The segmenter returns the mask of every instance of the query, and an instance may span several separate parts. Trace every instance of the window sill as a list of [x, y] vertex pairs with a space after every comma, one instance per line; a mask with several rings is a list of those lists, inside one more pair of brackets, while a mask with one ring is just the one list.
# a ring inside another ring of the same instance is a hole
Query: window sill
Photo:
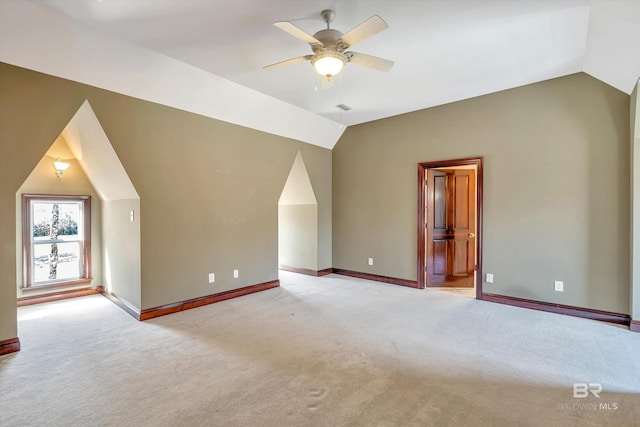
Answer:
[[48, 284], [42, 285], [38, 285], [23, 287], [21, 289], [23, 293], [34, 292], [45, 290], [67, 288], [89, 284], [92, 282], [93, 278], [83, 278], [77, 279], [71, 281], [67, 281]]

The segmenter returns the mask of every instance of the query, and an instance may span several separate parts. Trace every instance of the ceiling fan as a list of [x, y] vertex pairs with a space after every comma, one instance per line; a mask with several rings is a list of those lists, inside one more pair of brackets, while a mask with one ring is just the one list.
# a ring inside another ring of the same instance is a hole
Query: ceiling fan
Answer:
[[330, 28], [330, 23], [335, 19], [335, 11], [328, 9], [321, 12], [322, 17], [328, 27], [317, 32], [312, 36], [289, 21], [275, 22], [275, 26], [310, 45], [314, 54], [297, 57], [263, 67], [265, 69], [270, 70], [308, 60], [319, 74], [329, 79], [338, 74], [347, 63], [351, 63], [380, 71], [386, 72], [390, 70], [394, 62], [386, 59], [346, 50], [352, 46], [388, 28], [387, 23], [376, 14], [346, 33]]

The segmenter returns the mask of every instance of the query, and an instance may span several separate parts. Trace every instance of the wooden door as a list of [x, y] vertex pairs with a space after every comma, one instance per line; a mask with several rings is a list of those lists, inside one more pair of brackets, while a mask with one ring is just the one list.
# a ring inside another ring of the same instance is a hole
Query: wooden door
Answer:
[[426, 217], [426, 251], [426, 285], [432, 287], [442, 286], [465, 287], [474, 287], [475, 255], [475, 227], [476, 205], [475, 174], [473, 170], [446, 169], [427, 169], [425, 219]]

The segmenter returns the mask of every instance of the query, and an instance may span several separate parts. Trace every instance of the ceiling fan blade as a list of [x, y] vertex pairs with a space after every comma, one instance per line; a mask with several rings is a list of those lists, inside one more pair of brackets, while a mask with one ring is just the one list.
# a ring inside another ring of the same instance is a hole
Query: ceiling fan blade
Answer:
[[377, 15], [374, 15], [354, 28], [349, 31], [341, 37], [350, 47], [388, 28], [388, 24], [383, 19]]
[[351, 63], [384, 72], [386, 72], [390, 70], [394, 64], [394, 61], [389, 60], [378, 57], [373, 56], [355, 52], [346, 52], [345, 54], [349, 60], [349, 63]]
[[269, 70], [275, 69], [300, 62], [311, 59], [314, 55], [305, 55], [307, 56], [302, 56], [295, 58], [290, 59], [269, 65], [263, 67], [264, 69]]
[[293, 36], [311, 45], [316, 44], [322, 45], [322, 43], [309, 34], [292, 23], [287, 21], [283, 21], [272, 24]]

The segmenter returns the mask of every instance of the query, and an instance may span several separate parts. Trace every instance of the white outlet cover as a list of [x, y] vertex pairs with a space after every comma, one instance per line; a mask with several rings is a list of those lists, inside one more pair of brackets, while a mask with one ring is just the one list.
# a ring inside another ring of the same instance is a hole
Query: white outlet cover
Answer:
[[562, 292], [563, 292], [563, 281], [555, 281], [554, 283], [554, 287], [555, 291]]
[[239, 276], [239, 272], [238, 270], [234, 270], [233, 274], [234, 278], [238, 278]]
[[214, 273], [210, 273], [208, 277], [209, 281], [209, 283], [214, 283], [215, 281], [215, 275]]
[[494, 275], [490, 273], [487, 273], [486, 275], [485, 282], [488, 283], [493, 283], [494, 277]]
[[373, 264], [373, 258], [368, 258], [368, 265], [372, 266]]

